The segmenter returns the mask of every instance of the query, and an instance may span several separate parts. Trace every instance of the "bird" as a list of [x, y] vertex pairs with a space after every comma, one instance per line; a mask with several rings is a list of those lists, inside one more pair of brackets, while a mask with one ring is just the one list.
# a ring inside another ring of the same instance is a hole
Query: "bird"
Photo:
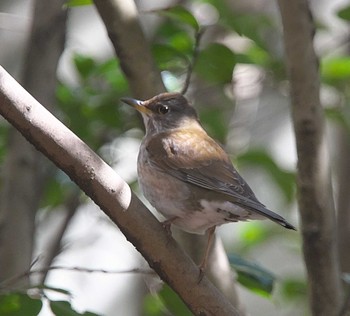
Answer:
[[171, 224], [189, 233], [202, 234], [208, 233], [208, 239], [203, 258], [199, 266], [202, 273], [205, 269], [214, 234], [216, 227], [226, 223], [260, 219], [268, 219], [288, 229], [297, 230], [281, 216], [266, 208], [257, 198], [250, 187], [237, 171], [222, 146], [209, 136], [200, 123], [196, 110], [181, 93], [166, 92], [155, 96], [150, 99], [143, 101], [132, 98], [122, 98], [121, 101], [131, 106], [141, 113], [145, 127], [145, 135], [141, 143], [138, 156], [137, 167], [139, 184], [145, 197], [155, 209], [165, 217], [164, 226], [169, 232]]

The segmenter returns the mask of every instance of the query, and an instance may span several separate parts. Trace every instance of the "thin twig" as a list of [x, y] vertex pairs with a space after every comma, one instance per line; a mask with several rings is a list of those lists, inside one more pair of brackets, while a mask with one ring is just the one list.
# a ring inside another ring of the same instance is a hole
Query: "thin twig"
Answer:
[[4, 288], [22, 279], [34, 274], [46, 274], [47, 272], [55, 270], [72, 271], [88, 273], [92, 273], [115, 274], [155, 274], [154, 270], [148, 269], [143, 269], [137, 268], [125, 270], [115, 270], [95, 269], [80, 267], [50, 266], [52, 267], [45, 267], [37, 269], [33, 269], [26, 271], [11, 278], [7, 279], [0, 283], [0, 288]]
[[200, 28], [197, 33], [196, 31], [195, 38], [194, 48], [193, 52], [192, 59], [189, 63], [185, 82], [183, 87], [181, 91], [181, 94], [185, 94], [187, 92], [190, 82], [190, 81], [193, 71], [199, 52], [199, 47], [202, 36], [205, 30], [205, 28]]

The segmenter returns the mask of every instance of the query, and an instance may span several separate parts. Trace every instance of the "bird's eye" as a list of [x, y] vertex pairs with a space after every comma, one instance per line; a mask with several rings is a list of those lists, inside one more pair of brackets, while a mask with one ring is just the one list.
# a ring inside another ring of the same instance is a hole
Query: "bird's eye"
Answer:
[[169, 112], [169, 107], [166, 105], [164, 105], [160, 104], [157, 108], [157, 110], [159, 114], [163, 114], [163, 115]]

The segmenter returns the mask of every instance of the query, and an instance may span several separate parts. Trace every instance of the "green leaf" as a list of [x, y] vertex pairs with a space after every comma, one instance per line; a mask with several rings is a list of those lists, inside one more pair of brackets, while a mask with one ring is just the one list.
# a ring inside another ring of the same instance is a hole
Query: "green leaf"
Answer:
[[347, 130], [348, 133], [350, 133], [350, 118], [344, 113], [343, 109], [337, 108], [325, 108], [324, 111], [326, 118], [331, 120], [334, 122], [335, 122]]
[[211, 136], [218, 140], [222, 143], [224, 143], [227, 135], [228, 131], [229, 122], [227, 121], [228, 115], [228, 111], [220, 106], [214, 107], [203, 107], [200, 112], [200, 118], [205, 128]]
[[199, 29], [199, 25], [196, 19], [187, 9], [182, 6], [177, 5], [172, 7], [167, 8], [155, 11], [161, 14], [176, 20], [180, 22], [190, 26], [191, 27], [196, 31], [200, 30]]
[[95, 313], [89, 312], [80, 313], [74, 310], [69, 302], [65, 301], [50, 301], [50, 307], [55, 316], [99, 316], [99, 315]]
[[12, 293], [14, 294], [0, 295], [0, 315], [5, 316], [24, 316], [22, 315], [31, 316], [37, 316], [42, 308], [42, 303], [40, 299], [36, 299], [31, 297], [26, 294], [18, 293]]
[[75, 65], [80, 75], [83, 79], [86, 79], [96, 68], [96, 64], [94, 60], [92, 58], [88, 57], [78, 54], [76, 54], [73, 59]]
[[337, 14], [338, 17], [347, 21], [350, 21], [350, 6], [347, 6], [343, 8], [338, 11]]
[[305, 279], [286, 279], [288, 280], [284, 280], [281, 284], [281, 294], [285, 299], [289, 301], [297, 299], [305, 300], [305, 297], [307, 297], [307, 285]]
[[179, 69], [183, 69], [186, 67], [187, 63], [187, 59], [185, 55], [181, 53], [176, 49], [172, 46], [165, 44], [154, 44], [152, 48], [152, 52], [155, 59], [158, 65], [161, 70]]
[[222, 84], [231, 82], [233, 70], [236, 63], [235, 55], [226, 45], [215, 43], [210, 45], [199, 54], [197, 61], [195, 65], [195, 70], [200, 76], [209, 81], [215, 83]]
[[294, 200], [296, 188], [295, 185], [295, 173], [280, 168], [269, 154], [263, 150], [255, 149], [256, 150], [251, 150], [237, 157], [238, 164], [245, 165], [252, 165], [259, 166], [264, 168], [279, 187], [284, 194], [287, 202], [291, 202]]
[[162, 301], [167, 308], [172, 314], [176, 315], [187, 316], [191, 316], [193, 315], [187, 307], [180, 298], [168, 285], [164, 284], [162, 288], [158, 293]]
[[74, 7], [79, 6], [92, 5], [93, 3], [93, 1], [91, 0], [67, 0], [66, 4], [64, 4], [68, 7]]
[[240, 231], [240, 236], [244, 241], [244, 245], [243, 249], [248, 249], [264, 242], [271, 236], [271, 230], [262, 225], [258, 222], [252, 222], [247, 225], [243, 226]]
[[259, 12], [251, 13], [246, 13], [242, 11], [236, 12], [228, 5], [229, 1], [215, 0], [206, 0], [210, 3], [217, 9], [220, 15], [220, 19], [219, 23], [223, 25], [232, 30], [241, 36], [247, 37], [255, 42], [255, 44], [263, 48], [266, 48], [266, 43], [265, 36], [271, 32], [277, 32], [273, 27], [273, 23], [271, 18], [267, 15], [263, 14], [259, 14]]
[[274, 283], [277, 278], [270, 272], [256, 264], [250, 262], [235, 254], [229, 254], [228, 256], [230, 264], [233, 266], [238, 276], [237, 281], [249, 289], [253, 292], [260, 295], [264, 297], [270, 297], [273, 290]]
[[337, 57], [329, 58], [322, 60], [321, 65], [321, 73], [324, 80], [329, 82], [340, 81], [344, 81], [349, 80], [350, 76], [350, 57], [344, 56], [340, 56], [342, 57]]
[[159, 297], [160, 296], [149, 294], [145, 296], [143, 303], [143, 314], [146, 316], [161, 316], [165, 314], [165, 308]]

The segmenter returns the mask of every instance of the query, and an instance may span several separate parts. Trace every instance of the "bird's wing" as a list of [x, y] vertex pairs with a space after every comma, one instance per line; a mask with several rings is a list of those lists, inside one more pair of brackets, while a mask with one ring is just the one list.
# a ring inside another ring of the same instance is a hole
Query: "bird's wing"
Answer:
[[238, 173], [233, 166], [228, 156], [222, 148], [211, 138], [204, 132], [198, 138], [198, 131], [187, 130], [189, 131], [174, 132], [153, 137], [147, 142], [146, 147], [150, 160], [154, 167], [160, 171], [167, 170], [167, 173], [178, 179], [199, 187], [217, 192], [227, 196], [227, 198], [236, 204], [260, 214], [288, 228], [293, 228], [282, 217], [267, 209], [258, 201], [250, 187]]

